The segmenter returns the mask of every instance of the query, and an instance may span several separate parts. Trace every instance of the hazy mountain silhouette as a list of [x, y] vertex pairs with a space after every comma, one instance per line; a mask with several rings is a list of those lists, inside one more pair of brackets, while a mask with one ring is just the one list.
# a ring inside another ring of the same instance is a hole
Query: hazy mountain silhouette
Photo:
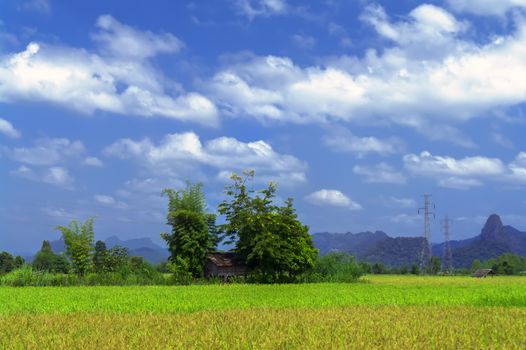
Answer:
[[[166, 261], [169, 256], [168, 250], [156, 244], [149, 238], [138, 238], [126, 240], [122, 240], [116, 236], [110, 236], [104, 241], [108, 249], [109, 249], [117, 245], [127, 248], [129, 252], [129, 256], [138, 256], [142, 257], [147, 261], [154, 264]], [[63, 238], [58, 239], [60, 240], [51, 241], [50, 244], [53, 251], [58, 254], [65, 251], [65, 246]]]
[[[335, 233], [317, 233], [313, 235], [314, 242], [322, 255], [332, 251], [342, 251], [353, 255], [361, 260], [373, 263], [377, 262], [392, 266], [408, 265], [419, 262], [422, 248], [424, 242], [422, 237], [402, 237], [394, 238], [381, 231], [375, 232], [366, 232], [354, 234], [350, 233], [339, 234]], [[511, 226], [504, 226], [498, 214], [491, 214], [479, 235], [468, 239], [451, 241], [453, 260], [455, 267], [469, 267], [475, 259], [486, 260], [509, 252], [521, 255], [526, 255], [526, 232], [522, 232]], [[435, 256], [442, 257], [444, 244], [433, 244], [432, 251]]]

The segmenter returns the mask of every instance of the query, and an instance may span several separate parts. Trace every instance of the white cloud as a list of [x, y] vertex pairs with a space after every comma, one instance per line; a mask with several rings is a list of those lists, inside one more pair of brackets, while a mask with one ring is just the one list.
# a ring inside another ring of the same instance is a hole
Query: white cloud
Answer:
[[31, 11], [38, 12], [43, 14], [47, 14], [51, 13], [51, 8], [50, 1], [48, 0], [22, 0], [20, 4], [18, 5], [18, 9], [26, 11]]
[[104, 165], [102, 161], [99, 158], [95, 157], [86, 157], [84, 161], [84, 164], [95, 167], [101, 167]]
[[316, 40], [315, 38], [311, 36], [298, 34], [295, 34], [291, 36], [291, 40], [294, 45], [302, 49], [313, 49], [316, 44]]
[[494, 131], [493, 133], [492, 131], [491, 137], [493, 142], [503, 147], [508, 148], [513, 148], [513, 144], [511, 140], [502, 134], [496, 131]]
[[3, 134], [11, 138], [19, 138], [21, 135], [20, 131], [14, 128], [12, 124], [8, 121], [4, 119], [0, 118], [0, 134]]
[[462, 36], [468, 25], [457, 20], [447, 11], [433, 5], [421, 5], [412, 11], [408, 18], [392, 22], [381, 7], [369, 7], [363, 19], [374, 26], [380, 34], [394, 42], [379, 53], [373, 49], [366, 50], [364, 57], [348, 57], [328, 58], [316, 66], [300, 66], [287, 57], [242, 57], [215, 74], [208, 84], [208, 90], [224, 114], [284, 122], [309, 123], [329, 120], [380, 125], [398, 124], [409, 127], [431, 138], [452, 141], [467, 147], [474, 147], [473, 142], [462, 135], [454, 126], [476, 118], [486, 117], [496, 111], [526, 102], [526, 62], [522, 59], [526, 54], [526, 23], [518, 22], [516, 31], [497, 39], [485, 42], [466, 40]]
[[9, 157], [18, 162], [30, 165], [51, 165], [63, 162], [67, 159], [78, 157], [85, 152], [85, 147], [81, 141], [71, 141], [66, 138], [54, 138], [52, 139], [46, 138], [37, 140], [34, 147], [22, 147], [4, 150], [8, 155]]
[[483, 184], [480, 180], [468, 178], [456, 177], [449, 177], [447, 178], [439, 179], [439, 186], [447, 188], [457, 189], [464, 190], [469, 189], [475, 187], [479, 187], [483, 185]]
[[369, 154], [376, 154], [385, 156], [395, 154], [401, 152], [403, 148], [403, 142], [396, 138], [380, 139], [373, 136], [365, 137], [360, 137], [355, 135], [348, 130], [341, 128], [330, 130], [329, 134], [324, 137], [324, 142], [333, 150], [341, 152], [347, 152], [355, 154], [361, 158]]
[[399, 198], [392, 196], [382, 199], [382, 200], [386, 205], [391, 207], [398, 208], [415, 208], [417, 205], [415, 200], [411, 198]]
[[95, 201], [98, 203], [106, 206], [115, 208], [120, 209], [126, 209], [128, 206], [123, 202], [115, 200], [116, 199], [111, 196], [107, 195], [98, 194], [94, 196]]
[[412, 173], [437, 179], [439, 186], [457, 189], [465, 189], [482, 186], [486, 180], [519, 185], [526, 184], [526, 152], [520, 152], [514, 160], [508, 164], [504, 164], [500, 159], [480, 156], [468, 157], [458, 159], [447, 156], [435, 156], [425, 150], [420, 155], [412, 154], [404, 156], [404, 165]]
[[11, 175], [19, 177], [36, 182], [40, 182], [48, 184], [67, 189], [72, 189], [74, 180], [66, 168], [55, 166], [36, 171], [24, 165], [22, 165], [17, 169], [11, 172]]
[[210, 100], [196, 92], [186, 92], [174, 82], [170, 81], [154, 68], [148, 59], [160, 53], [166, 52], [170, 53], [179, 50], [182, 44], [177, 38], [170, 34], [156, 34], [149, 32], [142, 32], [118, 22], [109, 15], [99, 17], [98, 24], [99, 31], [92, 36], [99, 45], [99, 52], [93, 52], [83, 49], [31, 42], [24, 51], [0, 58], [0, 102], [11, 102], [27, 100], [54, 103], [87, 114], [91, 114], [98, 110], [114, 113], [149, 117], [158, 116], [186, 121], [192, 121], [207, 125], [216, 125], [218, 121], [216, 108]]
[[458, 160], [454, 158], [446, 156], [434, 156], [430, 153], [424, 150], [420, 155], [410, 154], [404, 156], [404, 164], [407, 169], [414, 173], [428, 175], [470, 176], [488, 176], [502, 174], [504, 171], [504, 166], [500, 159], [477, 156], [473, 157], [466, 157]]
[[385, 163], [380, 163], [376, 165], [367, 166], [363, 165], [357, 165], [352, 168], [354, 173], [363, 177], [365, 182], [372, 183], [379, 183], [402, 184], [406, 184], [406, 178], [404, 174], [398, 171], [391, 166]]
[[101, 44], [102, 49], [108, 53], [117, 57], [125, 57], [135, 59], [144, 59], [149, 57], [153, 57], [161, 53], [177, 53], [183, 46], [183, 42], [170, 33], [156, 34], [149, 31], [140, 31], [121, 23], [109, 15], [101, 15], [96, 22], [99, 32], [94, 33], [93, 37], [95, 41]]
[[154, 169], [156, 174], [181, 174], [185, 172], [197, 176], [195, 169], [201, 166], [207, 166], [218, 170], [218, 177], [223, 179], [225, 174], [234, 171], [238, 172], [244, 169], [255, 169], [258, 179], [281, 179], [283, 185], [306, 182], [305, 172], [307, 167], [305, 163], [290, 155], [279, 154], [265, 141], [258, 141], [245, 143], [234, 138], [222, 137], [210, 140], [203, 144], [198, 135], [192, 132], [166, 135], [157, 145], [147, 138], [141, 140], [121, 139], [104, 149], [104, 155], [127, 159], [134, 159], [147, 168]]
[[358, 203], [354, 201], [347, 196], [341, 192], [337, 190], [327, 189], [322, 189], [312, 193], [305, 197], [305, 198], [309, 203], [317, 205], [327, 205], [347, 208], [351, 210], [361, 210], [362, 206]]
[[288, 10], [288, 3], [284, 0], [233, 0], [234, 4], [239, 12], [251, 20], [259, 16], [266, 17], [286, 14]]
[[526, 8], [526, 0], [448, 0], [449, 5], [457, 12], [463, 12], [472, 13], [478, 15], [493, 15], [502, 16], [512, 9], [521, 8]]

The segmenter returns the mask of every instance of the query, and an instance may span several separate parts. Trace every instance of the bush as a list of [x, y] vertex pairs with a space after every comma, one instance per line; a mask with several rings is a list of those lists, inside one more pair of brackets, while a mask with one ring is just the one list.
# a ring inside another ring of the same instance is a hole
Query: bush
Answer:
[[164, 285], [172, 283], [164, 275], [156, 271], [152, 268], [133, 271], [129, 269], [123, 269], [117, 272], [99, 273], [101, 274], [92, 273], [82, 276], [71, 274], [50, 273], [45, 271], [34, 270], [29, 264], [0, 277], [0, 285], [5, 286], [19, 287], [28, 286], [106, 286], [139, 285]]
[[301, 279], [302, 282], [356, 282], [364, 273], [362, 267], [358, 264], [354, 257], [344, 253], [330, 253], [317, 258], [313, 271], [304, 275]]

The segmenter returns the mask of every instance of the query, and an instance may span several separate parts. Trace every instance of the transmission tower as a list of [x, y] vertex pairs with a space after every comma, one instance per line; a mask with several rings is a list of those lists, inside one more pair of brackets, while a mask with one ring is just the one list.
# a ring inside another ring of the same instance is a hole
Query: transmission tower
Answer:
[[422, 274], [428, 266], [428, 263], [432, 253], [431, 248], [431, 233], [430, 220], [431, 214], [435, 219], [435, 213], [431, 209], [435, 210], [435, 205], [430, 202], [431, 194], [425, 194], [421, 196], [424, 198], [424, 206], [418, 209], [418, 214], [423, 213], [424, 221], [424, 230], [423, 235], [422, 248], [420, 258], [420, 267]]
[[454, 267], [453, 264], [453, 260], [450, 242], [450, 224], [448, 216], [445, 216], [442, 227], [444, 238], [443, 252], [442, 267], [444, 272], [449, 274], [452, 273]]

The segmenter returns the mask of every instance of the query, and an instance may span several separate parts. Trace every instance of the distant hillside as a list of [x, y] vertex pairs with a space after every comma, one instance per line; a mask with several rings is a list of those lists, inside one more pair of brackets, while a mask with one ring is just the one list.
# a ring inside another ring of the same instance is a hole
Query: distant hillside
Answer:
[[[366, 232], [354, 234], [350, 233], [317, 233], [313, 235], [313, 242], [322, 255], [332, 251], [339, 251], [346, 252], [356, 257], [360, 260], [374, 263], [378, 262], [391, 266], [409, 265], [419, 262], [421, 252], [425, 239], [421, 237], [400, 237], [394, 238], [381, 231], [375, 232]], [[509, 252], [521, 255], [526, 255], [526, 232], [522, 232], [510, 226], [504, 226], [498, 215], [492, 214], [488, 219], [480, 234], [474, 237], [464, 240], [458, 240], [450, 242], [455, 267], [469, 267], [474, 259], [486, 260]], [[432, 254], [442, 258], [444, 243], [432, 245]]]
[[[169, 256], [168, 250], [156, 244], [149, 238], [141, 238], [125, 240], [122, 240], [116, 236], [106, 238], [105, 243], [108, 249], [109, 249], [117, 245], [127, 248], [129, 252], [129, 256], [138, 256], [142, 257], [147, 261], [153, 264], [157, 264], [166, 261]], [[63, 239], [61, 239], [50, 242], [52, 249], [55, 253], [60, 253], [65, 251], [65, 247]]]
[[359, 260], [374, 263], [382, 263], [386, 265], [393, 266], [410, 265], [414, 263], [418, 263], [423, 244], [423, 238], [417, 237], [413, 238], [401, 237], [394, 238], [390, 237], [383, 231], [377, 231], [375, 232], [363, 232], [354, 234], [349, 232], [341, 234], [337, 233], [317, 233], [313, 235], [313, 241], [315, 245], [319, 250], [321, 255], [336, 251], [346, 252], [354, 256]]

